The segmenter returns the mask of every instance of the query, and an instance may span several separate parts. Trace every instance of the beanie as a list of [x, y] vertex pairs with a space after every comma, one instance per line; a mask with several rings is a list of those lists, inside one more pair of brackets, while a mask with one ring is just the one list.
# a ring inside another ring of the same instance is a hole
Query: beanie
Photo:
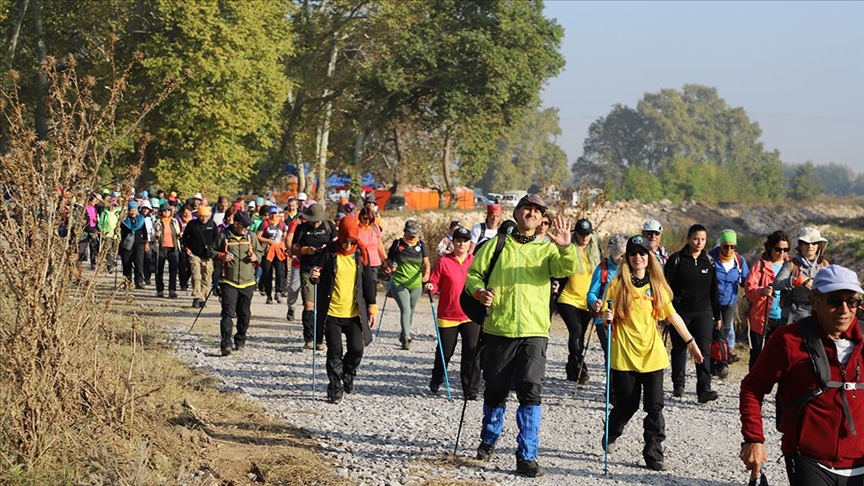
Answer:
[[737, 245], [737, 233], [733, 230], [729, 229], [725, 229], [720, 232], [718, 239], [718, 246], [725, 243], [729, 243]]

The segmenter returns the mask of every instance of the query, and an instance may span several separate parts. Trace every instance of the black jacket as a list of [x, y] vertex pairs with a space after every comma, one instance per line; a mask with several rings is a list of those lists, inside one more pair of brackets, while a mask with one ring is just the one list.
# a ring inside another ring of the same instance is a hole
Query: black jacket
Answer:
[[218, 235], [218, 229], [214, 222], [210, 220], [202, 224], [200, 220], [194, 219], [188, 223], [183, 232], [183, 243], [184, 247], [190, 250], [193, 255], [205, 260], [210, 258], [210, 248], [212, 248]]
[[694, 313], [710, 312], [715, 320], [721, 320], [717, 277], [715, 266], [704, 249], [696, 259], [691, 254], [689, 247], [685, 246], [682, 250], [670, 256], [664, 267], [664, 274], [669, 285], [673, 292], [673, 304], [677, 312]]
[[[353, 257], [358, 267], [357, 279], [354, 284], [355, 288], [356, 301], [359, 309], [359, 315], [364, 344], [368, 346], [372, 340], [372, 334], [368, 324], [367, 305], [376, 304], [376, 284], [373, 272], [368, 265], [362, 263], [361, 253], [358, 248]], [[318, 285], [317, 310], [317, 326], [323, 326], [326, 320], [334, 285], [336, 270], [336, 245], [329, 245], [323, 254], [323, 264]]]

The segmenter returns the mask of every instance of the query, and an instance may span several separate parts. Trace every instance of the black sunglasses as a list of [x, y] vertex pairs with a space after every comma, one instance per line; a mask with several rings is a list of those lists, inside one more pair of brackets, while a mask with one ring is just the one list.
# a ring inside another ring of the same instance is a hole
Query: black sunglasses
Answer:
[[644, 256], [648, 254], [648, 252], [646, 251], [631, 251], [627, 252], [630, 257], [631, 257], [639, 255]]
[[784, 247], [773, 247], [774, 251], [783, 253], [787, 253], [791, 250], [787, 247], [783, 248]]
[[737, 245], [722, 245], [721, 248], [725, 250], [735, 250], [737, 247]]
[[832, 297], [828, 297], [824, 298], [825, 303], [832, 308], [839, 308], [844, 302], [850, 310], [855, 309], [859, 307], [861, 303], [861, 299], [857, 297], [850, 297], [845, 299], [837, 296]]
[[647, 236], [656, 236], [660, 235], [660, 232], [656, 231], [649, 231], [645, 230], [647, 231], [643, 231], [643, 235], [644, 234]]

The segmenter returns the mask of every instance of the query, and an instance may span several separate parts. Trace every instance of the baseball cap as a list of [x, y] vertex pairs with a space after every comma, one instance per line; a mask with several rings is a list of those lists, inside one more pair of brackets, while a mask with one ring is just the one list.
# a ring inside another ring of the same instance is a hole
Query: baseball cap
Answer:
[[208, 206], [202, 206], [197, 208], [197, 214], [202, 217], [211, 215], [211, 208]]
[[662, 232], [662, 226], [659, 221], [653, 219], [649, 219], [643, 224], [642, 231]]
[[840, 290], [850, 290], [859, 293], [864, 293], [860, 285], [857, 274], [853, 271], [847, 268], [837, 265], [829, 265], [819, 270], [815, 276], [812, 283], [811, 290], [823, 293], [828, 293]]
[[449, 228], [451, 229], [460, 226], [461, 224], [459, 220], [454, 220], [449, 223]]
[[407, 220], [404, 226], [404, 233], [408, 236], [414, 237], [419, 235], [420, 231], [420, 227], [419, 223], [415, 220]]
[[645, 238], [640, 235], [634, 235], [628, 239], [626, 246], [626, 250], [628, 253], [632, 251], [642, 251], [649, 252], [651, 251], [650, 244]]
[[470, 232], [467, 228], [461, 227], [454, 231], [453, 235], [453, 239], [461, 239], [470, 240], [471, 236]]
[[241, 225], [241, 226], [248, 227], [252, 225], [252, 221], [248, 215], [244, 212], [240, 211], [235, 213], [233, 217], [233, 221]]
[[544, 214], [547, 209], [545, 201], [541, 197], [536, 194], [527, 194], [521, 198], [517, 204], [516, 209], [518, 209], [526, 205], [533, 205], [539, 207]]
[[268, 214], [276, 214], [280, 212], [279, 208], [277, 206], [273, 205], [268, 207]]
[[584, 235], [589, 235], [593, 233], [593, 227], [590, 221], [586, 219], [581, 219], [576, 222], [574, 230], [577, 234]]
[[298, 201], [306, 201], [308, 198], [307, 194], [303, 192], [299, 192], [297, 196]]

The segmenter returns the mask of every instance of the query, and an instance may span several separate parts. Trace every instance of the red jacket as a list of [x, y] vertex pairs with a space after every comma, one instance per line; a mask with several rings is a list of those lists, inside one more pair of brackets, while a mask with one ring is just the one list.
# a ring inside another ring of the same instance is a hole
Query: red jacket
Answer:
[[766, 306], [770, 306], [774, 296], [763, 295], [762, 290], [764, 287], [774, 282], [775, 276], [773, 265], [770, 261], [761, 258], [752, 264], [749, 275], [744, 284], [744, 297], [752, 303], [747, 316], [749, 327], [752, 331], [760, 335], [764, 333], [764, 327], [766, 323], [767, 311]]
[[452, 253], [439, 258], [430, 276], [428, 283], [433, 284], [433, 293], [440, 291], [438, 313], [437, 318], [451, 321], [462, 322], [470, 320], [460, 307], [459, 296], [464, 289], [467, 273], [474, 259], [474, 255], [469, 253], [461, 265]]
[[[781, 424], [783, 431], [781, 447], [784, 454], [799, 454], [835, 468], [864, 467], [864, 390], [845, 391], [839, 388], [831, 388], [812, 400], [800, 410], [788, 410], [783, 414]], [[778, 384], [777, 393], [782, 404], [791, 404], [812, 391], [819, 384], [797, 324], [790, 324], [775, 331], [765, 346], [756, 364], [742, 382], [739, 403], [743, 437], [746, 442], [764, 442], [761, 408], [764, 396], [770, 392], [774, 384]], [[831, 379], [842, 382], [863, 382], [864, 340], [859, 323], [856, 319], [843, 337], [854, 342], [854, 350], [842, 374], [835, 346], [823, 331], [819, 329], [831, 369]], [[841, 393], [845, 393], [857, 432], [854, 437], [850, 434], [841, 405]]]

